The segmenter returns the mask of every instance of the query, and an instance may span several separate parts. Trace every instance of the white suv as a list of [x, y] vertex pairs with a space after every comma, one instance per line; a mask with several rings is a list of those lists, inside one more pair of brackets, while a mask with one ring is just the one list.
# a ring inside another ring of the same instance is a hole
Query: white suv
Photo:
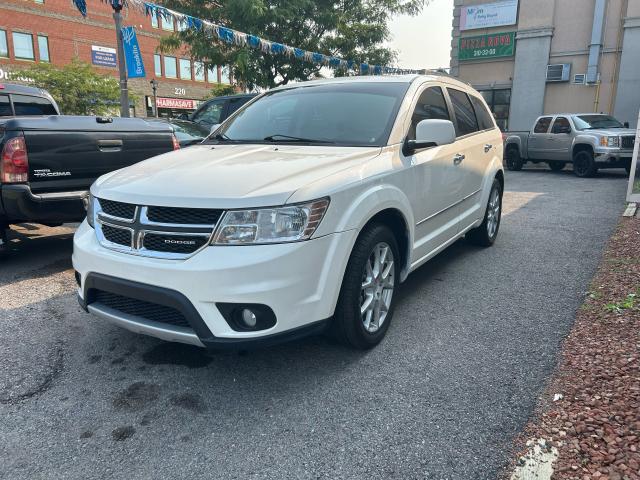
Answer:
[[330, 329], [341, 340], [354, 348], [369, 348], [380, 342], [390, 325], [399, 284], [416, 268], [461, 237], [483, 246], [492, 245], [498, 233], [504, 184], [501, 135], [482, 97], [468, 85], [442, 75], [344, 78], [295, 84], [271, 90], [248, 103], [220, 126], [203, 144], [169, 153], [103, 176], [92, 186], [87, 219], [75, 234], [73, 258], [81, 305], [92, 314], [133, 331], [168, 340], [215, 348], [268, 344]]

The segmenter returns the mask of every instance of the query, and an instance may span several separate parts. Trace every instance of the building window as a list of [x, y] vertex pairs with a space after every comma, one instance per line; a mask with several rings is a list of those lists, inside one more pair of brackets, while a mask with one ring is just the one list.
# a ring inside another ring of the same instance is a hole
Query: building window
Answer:
[[162, 76], [161, 61], [161, 56], [158, 54], [154, 54], [154, 71], [156, 76]]
[[217, 70], [217, 67], [218, 66], [214, 65], [207, 69], [208, 82], [213, 83], [217, 83], [219, 82]]
[[12, 35], [14, 52], [14, 56], [19, 59], [35, 60], [34, 53], [33, 42], [33, 38], [31, 34], [20, 33], [18, 32], [13, 32]]
[[175, 57], [165, 56], [164, 59], [164, 64], [165, 76], [169, 78], [177, 78], [176, 59]]
[[159, 16], [151, 14], [151, 24], [152, 28], [158, 28], [159, 26], [158, 21], [158, 17]]
[[48, 41], [48, 36], [38, 35], [38, 39], [39, 59], [42, 62], [50, 62], [49, 46]]
[[221, 69], [221, 78], [220, 82], [224, 84], [230, 84], [230, 78], [229, 67], [224, 65]]
[[46, 2], [43, 0], [34, 0], [34, 3], [39, 4], [43, 4]]
[[480, 92], [484, 98], [493, 114], [498, 126], [502, 131], [508, 131], [508, 125], [510, 104], [511, 90], [509, 89], [497, 89], [495, 90], [485, 90]]
[[7, 39], [7, 35], [5, 30], [0, 30], [0, 57], [8, 57], [9, 53]]
[[205, 72], [206, 70], [203, 62], [194, 61], [194, 79], [197, 81], [204, 82], [205, 80]]
[[174, 21], [172, 17], [168, 17], [166, 18], [163, 16], [161, 16], [161, 28], [164, 30], [170, 31], [174, 31]]
[[180, 77], [181, 79], [190, 80], [192, 79], [191, 68], [191, 62], [189, 59], [185, 59], [181, 58], [179, 61], [180, 71]]
[[180, 31], [185, 31], [187, 28], [187, 23], [186, 19], [182, 19], [184, 20], [179, 20], [177, 23], [177, 30]]

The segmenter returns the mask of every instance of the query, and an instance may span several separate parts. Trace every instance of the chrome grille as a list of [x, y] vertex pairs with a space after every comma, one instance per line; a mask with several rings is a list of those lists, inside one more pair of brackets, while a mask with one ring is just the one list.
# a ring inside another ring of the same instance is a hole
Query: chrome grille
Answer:
[[621, 138], [621, 147], [627, 149], [633, 149], [634, 147], [635, 141], [635, 137], [633, 136], [624, 136], [622, 137]]
[[96, 235], [103, 246], [121, 252], [144, 256], [168, 259], [186, 259], [209, 244], [217, 223], [223, 214], [223, 210], [151, 206], [145, 206], [112, 201], [98, 198], [94, 206]]

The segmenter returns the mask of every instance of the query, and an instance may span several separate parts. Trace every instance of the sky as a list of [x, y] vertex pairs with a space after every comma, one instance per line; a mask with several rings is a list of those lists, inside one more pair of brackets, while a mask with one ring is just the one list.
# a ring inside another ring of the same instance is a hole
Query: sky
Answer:
[[428, 68], [449, 67], [451, 36], [453, 12], [453, 0], [425, 0], [429, 5], [425, 6], [421, 14], [415, 17], [401, 16], [392, 19], [389, 25], [393, 36], [389, 46], [398, 52], [398, 66], [404, 68], [413, 68], [417, 69]]

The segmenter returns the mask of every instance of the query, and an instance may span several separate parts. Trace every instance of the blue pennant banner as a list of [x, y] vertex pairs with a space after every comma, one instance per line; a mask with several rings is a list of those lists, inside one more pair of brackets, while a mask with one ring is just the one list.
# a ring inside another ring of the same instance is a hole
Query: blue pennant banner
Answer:
[[144, 65], [134, 26], [122, 27], [122, 36], [125, 56], [128, 76], [130, 78], [142, 78], [146, 76]]

